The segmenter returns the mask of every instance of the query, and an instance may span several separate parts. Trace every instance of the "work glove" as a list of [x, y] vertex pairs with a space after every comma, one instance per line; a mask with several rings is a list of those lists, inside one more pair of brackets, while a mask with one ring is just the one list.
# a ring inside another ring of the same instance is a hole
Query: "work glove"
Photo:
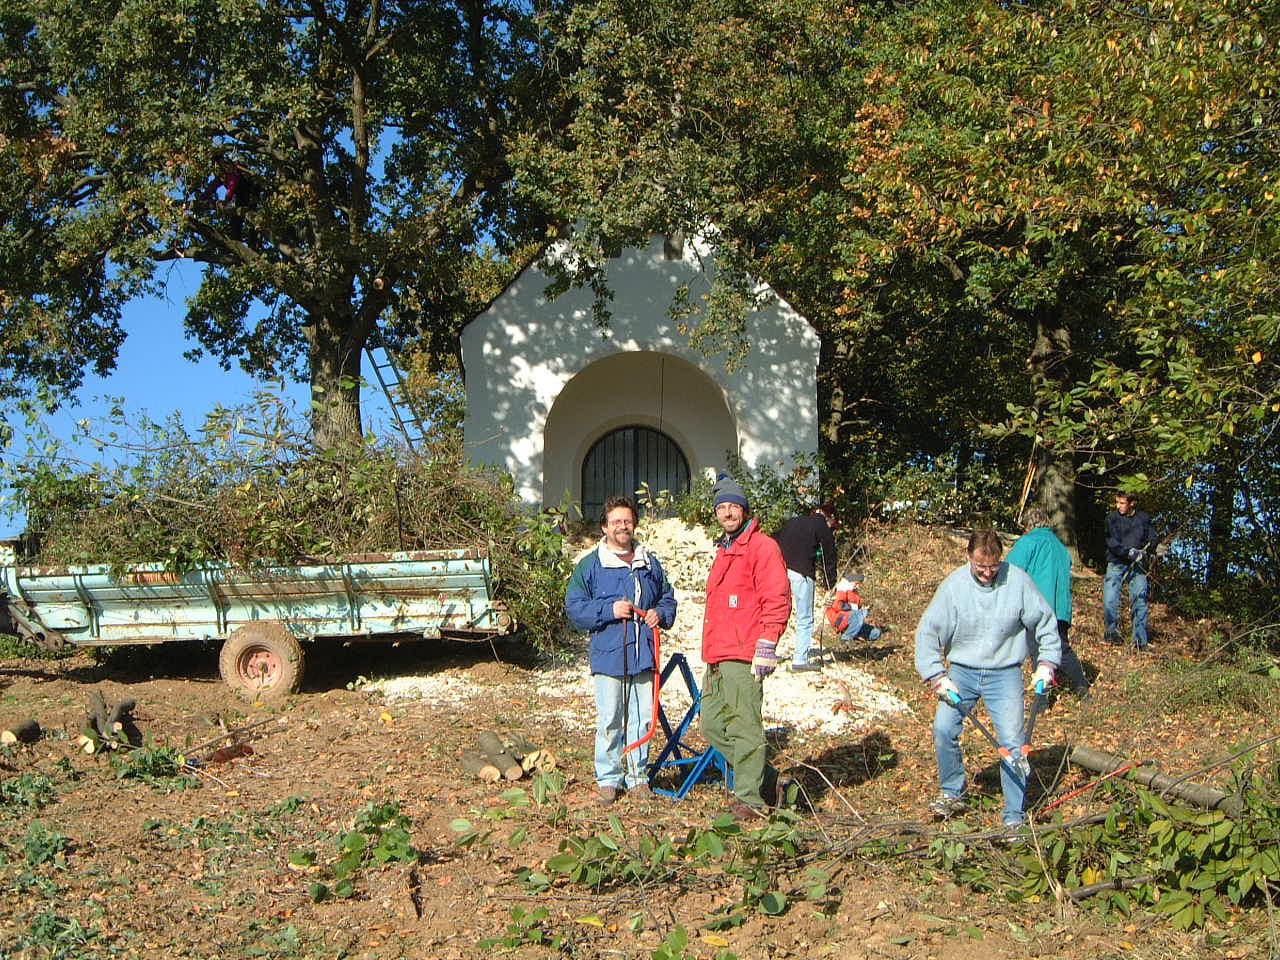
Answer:
[[949, 702], [954, 703], [959, 701], [959, 690], [944, 671], [927, 681], [931, 689], [936, 696]]
[[1037, 695], [1045, 695], [1053, 684], [1055, 673], [1054, 665], [1041, 661], [1032, 675], [1031, 684]]
[[771, 641], [764, 639], [758, 639], [756, 646], [755, 653], [752, 660], [752, 666], [755, 675], [761, 678], [771, 675], [775, 670], [779, 662], [776, 653], [776, 641]]
[[1128, 551], [1128, 555], [1129, 559], [1134, 560], [1138, 559], [1141, 555], [1141, 551], [1137, 548], [1130, 548]]

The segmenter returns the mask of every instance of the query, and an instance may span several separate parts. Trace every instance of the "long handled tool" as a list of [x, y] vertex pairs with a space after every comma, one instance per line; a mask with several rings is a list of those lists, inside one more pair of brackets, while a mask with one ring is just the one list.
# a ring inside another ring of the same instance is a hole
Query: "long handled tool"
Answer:
[[1036, 685], [1034, 698], [1027, 724], [1022, 752], [1023, 760], [1029, 776], [1030, 770], [1028, 757], [1031, 751], [1031, 743], [1033, 734], [1038, 716], [1048, 703], [1047, 688], [1043, 681], [1039, 681]]
[[1015, 757], [1011, 750], [1001, 745], [987, 726], [970, 710], [963, 706], [958, 694], [948, 692], [946, 696], [941, 696], [942, 701], [957, 710], [965, 719], [969, 719], [998, 752], [1003, 763], [1007, 765], [1012, 772], [1020, 778], [1025, 786], [1029, 778], [1030, 766], [1025, 756]]
[[[654, 641], [654, 665], [653, 700], [651, 721], [648, 731], [638, 740], [624, 748], [623, 755], [650, 741], [655, 733], [658, 722], [661, 684], [660, 657], [660, 628], [654, 625], [653, 629]], [[633, 608], [634, 616], [641, 621], [647, 615], [648, 611]], [[638, 623], [636, 628], [638, 633]]]

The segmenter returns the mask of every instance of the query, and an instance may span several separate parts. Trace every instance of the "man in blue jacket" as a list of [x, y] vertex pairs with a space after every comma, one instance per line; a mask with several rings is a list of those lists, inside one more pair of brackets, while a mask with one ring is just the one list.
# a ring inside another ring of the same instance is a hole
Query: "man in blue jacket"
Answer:
[[1131, 603], [1132, 639], [1136, 650], [1143, 651], [1147, 648], [1148, 582], [1145, 568], [1147, 549], [1154, 538], [1150, 517], [1137, 508], [1137, 497], [1134, 493], [1122, 491], [1115, 496], [1116, 510], [1106, 518], [1107, 563], [1103, 586], [1104, 622], [1104, 642], [1119, 644], [1124, 642], [1119, 632], [1120, 605], [1123, 588], [1127, 582]]
[[641, 797], [650, 794], [647, 780], [648, 744], [642, 745], [624, 755], [624, 747], [641, 739], [652, 721], [655, 664], [654, 627], [670, 628], [676, 612], [675, 594], [656, 557], [635, 540], [636, 506], [628, 496], [612, 496], [606, 501], [601, 518], [602, 539], [598, 547], [579, 561], [570, 580], [565, 599], [566, 612], [575, 626], [590, 632], [590, 657], [597, 708], [594, 768], [598, 800], [606, 805], [615, 801], [622, 789]]

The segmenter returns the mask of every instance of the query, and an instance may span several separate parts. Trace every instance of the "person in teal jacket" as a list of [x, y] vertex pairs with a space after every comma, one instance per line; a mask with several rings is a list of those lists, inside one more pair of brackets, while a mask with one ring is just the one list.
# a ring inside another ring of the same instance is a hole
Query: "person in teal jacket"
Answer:
[[[1008, 563], [1018, 566], [1028, 573], [1055, 613], [1061, 648], [1060, 669], [1081, 699], [1089, 697], [1089, 682], [1080, 660], [1067, 640], [1072, 618], [1072, 577], [1070, 553], [1053, 531], [1047, 513], [1039, 507], [1031, 507], [1024, 515], [1024, 535], [1015, 542], [1006, 558]], [[1033, 662], [1037, 654], [1035, 637], [1028, 631], [1027, 640]]]

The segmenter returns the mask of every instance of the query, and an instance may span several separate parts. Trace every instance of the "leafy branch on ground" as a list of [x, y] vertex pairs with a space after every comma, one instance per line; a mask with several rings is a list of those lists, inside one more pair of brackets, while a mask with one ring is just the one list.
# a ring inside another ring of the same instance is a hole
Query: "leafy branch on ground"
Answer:
[[[323, 902], [334, 896], [345, 899], [355, 895], [355, 883], [361, 871], [395, 862], [413, 864], [418, 862], [421, 853], [410, 842], [411, 821], [402, 811], [397, 801], [381, 803], [368, 802], [357, 816], [350, 829], [342, 832], [335, 838], [338, 858], [326, 868], [333, 885], [318, 881], [311, 884], [310, 895], [314, 902]], [[312, 850], [296, 850], [289, 855], [288, 862], [294, 868], [305, 869], [317, 866], [319, 856]]]

